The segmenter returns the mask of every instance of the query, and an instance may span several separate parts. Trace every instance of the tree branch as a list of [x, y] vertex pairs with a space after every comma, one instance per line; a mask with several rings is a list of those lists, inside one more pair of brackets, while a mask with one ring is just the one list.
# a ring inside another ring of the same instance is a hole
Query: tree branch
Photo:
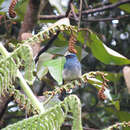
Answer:
[[[87, 14], [91, 14], [97, 12], [99, 12], [107, 10], [112, 9], [124, 4], [129, 3], [130, 3], [130, 0], [122, 0], [124, 1], [120, 1], [116, 3], [109, 5], [104, 6], [99, 8], [91, 9], [83, 11], [82, 10], [82, 14], [87, 15]], [[51, 19], [55, 20], [60, 19], [66, 16], [64, 15], [58, 15], [60, 16], [52, 15], [39, 15], [39, 19], [42, 20], [51, 20]], [[80, 16], [79, 15], [78, 12], [76, 15]], [[69, 16], [72, 17], [72, 15]]]
[[69, 0], [68, 7], [66, 13], [64, 17], [69, 17], [69, 15], [71, 8], [71, 4], [73, 1], [74, 0]]
[[130, 0], [122, 0], [124, 1], [120, 1], [116, 3], [109, 5], [98, 8], [86, 10], [81, 12], [83, 13], [81, 14], [91, 14], [97, 12], [99, 12], [111, 9], [115, 8], [123, 4], [130, 3]]
[[41, 20], [57, 20], [65, 17], [65, 15], [57, 15], [59, 16], [55, 15], [40, 15], [37, 17]]
[[101, 22], [106, 21], [119, 20], [126, 18], [129, 18], [130, 16], [130, 15], [125, 15], [121, 16], [118, 16], [114, 18], [109, 17], [107, 18], [103, 18], [93, 19], [81, 20], [84, 22], [99, 22], [103, 21]]
[[71, 9], [73, 16], [76, 22], [77, 20], [78, 22], [78, 18], [74, 10], [74, 7], [72, 3], [71, 4]]

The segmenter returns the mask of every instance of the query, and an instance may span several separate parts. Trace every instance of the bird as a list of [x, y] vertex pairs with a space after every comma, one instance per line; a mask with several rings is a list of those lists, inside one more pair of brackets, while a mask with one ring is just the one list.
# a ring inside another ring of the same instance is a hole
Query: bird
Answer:
[[62, 74], [64, 82], [65, 81], [69, 81], [77, 79], [81, 76], [81, 66], [80, 62], [77, 57], [75, 53], [72, 53], [67, 51], [65, 54], [66, 61], [64, 65], [63, 73]]
[[[63, 84], [64, 84], [70, 81], [77, 79], [81, 76], [81, 65], [75, 53], [70, 53], [72, 52], [67, 51], [64, 56], [65, 56], [66, 60], [66, 62], [65, 62], [62, 74], [63, 80], [64, 81]], [[65, 91], [67, 90], [63, 89], [59, 96], [59, 98], [62, 102], [66, 96], [71, 93], [72, 93], [72, 89], [69, 89], [71, 90], [67, 92]]]

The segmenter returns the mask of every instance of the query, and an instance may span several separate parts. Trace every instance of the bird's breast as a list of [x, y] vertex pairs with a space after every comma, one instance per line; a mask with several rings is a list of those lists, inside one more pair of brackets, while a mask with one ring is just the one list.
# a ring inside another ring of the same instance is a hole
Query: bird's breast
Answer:
[[64, 67], [63, 72], [63, 79], [66, 80], [73, 80], [79, 78], [81, 75], [81, 69], [80, 64], [78, 65], [70, 65], [66, 67]]

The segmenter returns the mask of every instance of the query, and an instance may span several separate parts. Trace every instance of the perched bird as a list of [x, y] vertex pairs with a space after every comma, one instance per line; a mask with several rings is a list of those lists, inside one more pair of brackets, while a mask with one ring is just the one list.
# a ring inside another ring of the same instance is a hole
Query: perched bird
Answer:
[[66, 63], [64, 65], [63, 73], [63, 77], [64, 81], [67, 81], [76, 79], [80, 77], [81, 75], [81, 65], [76, 55], [76, 54], [68, 52], [65, 54], [66, 59]]
[[[64, 83], [68, 81], [75, 80], [73, 79], [78, 79], [81, 75], [81, 65], [76, 55], [76, 54], [68, 52], [65, 54], [66, 60], [66, 61], [64, 65], [63, 73], [62, 74], [64, 82]], [[59, 96], [59, 99], [63, 101], [66, 96], [72, 92], [72, 90], [69, 91], [71, 92], [66, 92], [66, 91], [64, 88], [63, 90]]]

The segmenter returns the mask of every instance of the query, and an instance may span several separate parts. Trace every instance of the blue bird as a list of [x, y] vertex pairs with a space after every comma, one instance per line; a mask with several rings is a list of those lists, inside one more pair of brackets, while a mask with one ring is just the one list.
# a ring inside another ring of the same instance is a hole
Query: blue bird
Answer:
[[67, 52], [67, 54], [65, 54], [66, 59], [66, 63], [64, 65], [63, 73], [63, 77], [64, 81], [67, 81], [77, 79], [81, 76], [81, 65], [76, 55], [77, 54], [72, 53], [68, 52], [70, 53]]

